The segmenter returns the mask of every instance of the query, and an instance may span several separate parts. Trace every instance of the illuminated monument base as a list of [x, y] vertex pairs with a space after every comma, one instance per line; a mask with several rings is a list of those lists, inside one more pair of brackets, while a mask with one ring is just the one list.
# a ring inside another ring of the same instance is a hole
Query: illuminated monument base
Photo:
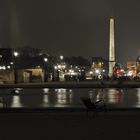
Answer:
[[115, 66], [115, 62], [109, 62], [109, 75], [108, 73], [109, 77], [112, 77], [113, 73], [113, 67]]

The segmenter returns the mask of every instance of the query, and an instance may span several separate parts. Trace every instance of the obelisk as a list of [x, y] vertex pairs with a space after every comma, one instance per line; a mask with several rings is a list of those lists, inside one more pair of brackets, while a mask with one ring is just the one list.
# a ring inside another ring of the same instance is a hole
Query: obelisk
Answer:
[[112, 16], [110, 19], [110, 23], [109, 38], [109, 76], [110, 78], [113, 74], [113, 68], [115, 64], [115, 50], [114, 35], [114, 19]]

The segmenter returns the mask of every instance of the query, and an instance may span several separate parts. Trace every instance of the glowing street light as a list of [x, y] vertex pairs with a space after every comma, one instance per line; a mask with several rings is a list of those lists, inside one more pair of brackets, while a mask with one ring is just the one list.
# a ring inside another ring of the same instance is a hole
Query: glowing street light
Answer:
[[4, 66], [0, 66], [0, 70], [6, 70], [6, 67]]
[[48, 58], [44, 58], [44, 62], [47, 62], [48, 60]]
[[19, 54], [18, 52], [14, 52], [13, 54], [16, 58], [17, 56], [18, 58]]
[[9, 63], [12, 65], [15, 63], [11, 62]]
[[7, 68], [10, 69], [12, 67], [8, 65]]
[[61, 55], [60, 58], [62, 61], [64, 57]]
[[92, 75], [94, 73], [91, 71], [88, 73]]
[[100, 73], [99, 69], [96, 69], [95, 71], [98, 75]]
[[104, 72], [105, 72], [105, 69], [101, 70]]
[[58, 67], [56, 66], [54, 66], [55, 71]]

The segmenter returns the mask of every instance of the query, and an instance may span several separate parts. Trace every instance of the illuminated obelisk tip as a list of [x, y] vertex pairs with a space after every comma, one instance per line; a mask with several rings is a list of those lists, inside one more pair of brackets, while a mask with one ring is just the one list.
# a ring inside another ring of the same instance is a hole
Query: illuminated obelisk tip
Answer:
[[109, 76], [111, 77], [113, 74], [113, 68], [115, 64], [115, 47], [114, 43], [115, 45], [114, 40], [114, 18], [111, 17], [110, 20], [110, 25], [109, 40]]

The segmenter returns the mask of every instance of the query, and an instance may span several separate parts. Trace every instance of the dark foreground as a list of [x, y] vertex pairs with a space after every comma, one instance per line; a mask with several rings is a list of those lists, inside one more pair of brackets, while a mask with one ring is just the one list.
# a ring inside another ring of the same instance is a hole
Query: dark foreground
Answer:
[[140, 110], [129, 110], [125, 111], [119, 110], [121, 111], [110, 111], [106, 113], [102, 112], [98, 113], [93, 116], [91, 112], [87, 117], [85, 111], [61, 111], [39, 112], [15, 112], [11, 113], [5, 112], [0, 112], [0, 139], [5, 140], [5, 139], [12, 140], [28, 140], [26, 139], [35, 140], [90, 140], [96, 140], [94, 139], [101, 140], [107, 139], [114, 140], [118, 140], [122, 139], [131, 140], [139, 139], [140, 135]]

